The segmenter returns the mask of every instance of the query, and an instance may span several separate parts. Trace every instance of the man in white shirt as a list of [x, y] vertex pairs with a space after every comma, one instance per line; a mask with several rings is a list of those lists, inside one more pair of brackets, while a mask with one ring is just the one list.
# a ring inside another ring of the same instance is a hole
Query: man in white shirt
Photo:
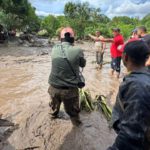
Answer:
[[106, 47], [106, 44], [105, 43], [100, 41], [100, 38], [103, 38], [101, 35], [100, 31], [96, 31], [95, 35], [97, 36], [90, 35], [92, 34], [89, 34], [89, 38], [90, 36], [95, 42], [96, 57], [97, 69], [101, 69], [103, 64], [103, 59], [104, 51]]

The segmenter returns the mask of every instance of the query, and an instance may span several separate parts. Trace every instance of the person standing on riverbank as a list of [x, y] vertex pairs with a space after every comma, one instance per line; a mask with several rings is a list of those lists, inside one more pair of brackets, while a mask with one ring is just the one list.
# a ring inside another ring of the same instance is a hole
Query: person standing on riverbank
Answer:
[[103, 42], [100, 42], [99, 38], [101, 38], [99, 37], [103, 38], [103, 35], [102, 37], [100, 31], [96, 31], [95, 35], [97, 36], [94, 36], [90, 34], [89, 33], [89, 37], [95, 41], [95, 45], [96, 55], [96, 59], [97, 67], [95, 68], [100, 69], [101, 69], [103, 65], [103, 57], [106, 46], [107, 45]]
[[61, 44], [57, 44], [53, 47], [51, 55], [52, 59], [52, 67], [51, 72], [49, 78], [49, 82], [50, 86], [48, 91], [50, 95], [52, 100], [50, 104], [50, 106], [53, 110], [52, 117], [55, 118], [59, 117], [59, 112], [60, 106], [63, 101], [65, 109], [65, 110], [70, 117], [72, 122], [74, 126], [79, 126], [81, 123], [79, 116], [80, 109], [79, 108], [79, 90], [78, 92], [79, 83], [83, 77], [80, 72], [80, 67], [85, 67], [86, 63], [83, 52], [81, 49], [73, 46], [74, 42], [74, 32], [72, 28], [68, 27], [63, 29], [62, 30], [60, 36], [61, 40]]
[[120, 29], [119, 28], [116, 28], [112, 29], [112, 30], [114, 38], [104, 38], [100, 37], [100, 41], [105, 42], [112, 43], [110, 48], [111, 58], [112, 58], [111, 65], [111, 74], [112, 76], [115, 72], [116, 73], [116, 77], [119, 78], [121, 69], [121, 63], [122, 51], [122, 47], [124, 43], [124, 39], [120, 32]]
[[[137, 33], [139, 37], [140, 38], [147, 43], [150, 48], [150, 34], [147, 33], [147, 30], [145, 26], [140, 26], [139, 28], [138, 26]], [[149, 58], [147, 62], [146, 61], [146, 65], [150, 71], [150, 55]]]
[[150, 148], [150, 74], [145, 67], [145, 63], [147, 59], [147, 58], [150, 54], [150, 49], [145, 42], [141, 40], [136, 40], [138, 41], [133, 41], [126, 44], [124, 49], [123, 56], [122, 55], [123, 62], [129, 73], [123, 80], [123, 81], [120, 86], [118, 94], [114, 108], [112, 114], [112, 118], [111, 125], [118, 135], [112, 147], [108, 148], [108, 150], [149, 150]]

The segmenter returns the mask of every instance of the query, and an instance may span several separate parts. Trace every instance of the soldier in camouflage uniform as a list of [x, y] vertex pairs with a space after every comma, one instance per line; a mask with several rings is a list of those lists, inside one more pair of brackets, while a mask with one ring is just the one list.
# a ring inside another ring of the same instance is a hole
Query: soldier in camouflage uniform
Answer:
[[[79, 94], [78, 89], [79, 75], [80, 73], [79, 68], [81, 67], [85, 67], [86, 61], [84, 58], [83, 51], [79, 48], [73, 46], [74, 40], [74, 33], [72, 29], [70, 28], [64, 28], [61, 32], [61, 43], [57, 44], [53, 47], [51, 56], [52, 58], [52, 66], [51, 73], [49, 77], [49, 82], [50, 86], [48, 91], [50, 95], [52, 100], [50, 104], [51, 108], [52, 108], [53, 112], [52, 114], [53, 118], [57, 118], [59, 114], [59, 110], [61, 104], [63, 101], [65, 109], [67, 113], [70, 117], [73, 124], [77, 126], [81, 124], [81, 122], [79, 116], [80, 109], [79, 108]], [[66, 59], [65, 57], [67, 57], [67, 61]]]
[[129, 73], [123, 80], [122, 84], [120, 85], [119, 92], [117, 98], [116, 103], [113, 110], [112, 119], [112, 126], [117, 133], [118, 135], [112, 147], [108, 148], [108, 150], [150, 150], [150, 73], [146, 70], [145, 65], [145, 63], [147, 59], [150, 54], [150, 49], [143, 41], [139, 40], [137, 41], [129, 42], [125, 47], [123, 55], [123, 60], [124, 64], [129, 72]]

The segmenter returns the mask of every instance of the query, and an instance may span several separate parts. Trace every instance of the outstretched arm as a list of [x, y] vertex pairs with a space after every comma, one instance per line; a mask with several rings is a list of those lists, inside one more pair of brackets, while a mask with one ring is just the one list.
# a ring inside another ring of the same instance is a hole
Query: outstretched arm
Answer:
[[90, 36], [93, 40], [97, 40], [98, 41], [111, 43], [114, 42], [113, 38], [105, 38], [101, 36], [99, 37], [94, 36], [90, 34], [89, 33], [89, 38]]
[[90, 34], [89, 33], [89, 37], [94, 40], [99, 40], [99, 41], [101, 40], [97, 37]]
[[100, 36], [100, 41], [103, 42], [113, 43], [114, 42], [113, 38], [101, 38]]

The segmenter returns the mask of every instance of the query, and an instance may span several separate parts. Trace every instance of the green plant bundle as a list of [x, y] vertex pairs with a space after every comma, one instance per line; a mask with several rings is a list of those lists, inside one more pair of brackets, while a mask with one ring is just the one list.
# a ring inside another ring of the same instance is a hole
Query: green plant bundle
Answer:
[[111, 119], [112, 111], [109, 107], [108, 105], [107, 107], [106, 101], [106, 97], [102, 95], [97, 95], [96, 98], [95, 106], [96, 108], [95, 109], [102, 112], [108, 121], [112, 120]]
[[106, 121], [110, 121], [112, 113], [112, 111], [106, 103], [106, 97], [102, 95], [97, 95], [94, 100], [93, 100], [89, 91], [88, 90], [80, 89], [79, 89], [80, 105], [80, 109], [83, 110], [87, 112], [98, 111], [102, 112], [102, 113], [105, 117], [108, 120]]
[[82, 89], [79, 89], [80, 103], [80, 109], [85, 111], [88, 112], [92, 112], [94, 110], [94, 106], [92, 100], [90, 92]]

